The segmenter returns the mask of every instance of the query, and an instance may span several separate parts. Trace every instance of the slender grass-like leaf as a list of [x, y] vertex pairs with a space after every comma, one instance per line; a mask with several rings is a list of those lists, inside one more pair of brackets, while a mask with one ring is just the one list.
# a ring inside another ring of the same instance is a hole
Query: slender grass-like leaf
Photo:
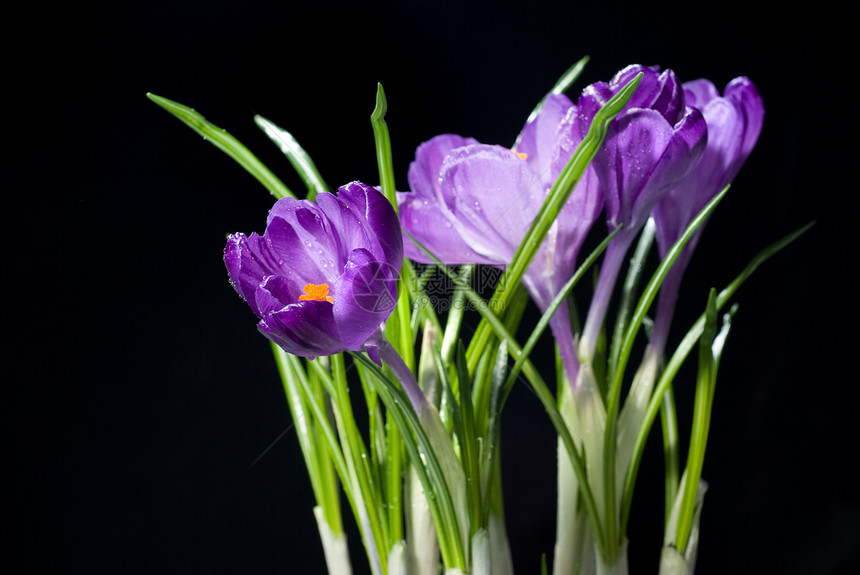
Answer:
[[444, 471], [431, 442], [427, 435], [427, 430], [444, 436], [448, 440], [447, 433], [441, 425], [434, 430], [425, 428], [428, 422], [419, 421], [419, 417], [412, 408], [410, 400], [398, 385], [390, 380], [365, 354], [350, 352], [351, 356], [377, 377], [369, 378], [396, 424], [403, 432], [404, 445], [426, 493], [437, 530], [443, 561], [448, 568], [458, 568], [465, 571], [467, 567], [466, 555], [453, 498]]
[[[460, 339], [460, 331], [465, 313], [465, 307], [466, 299], [465, 295], [461, 289], [455, 287], [455, 289], [449, 309], [441, 347], [441, 357], [446, 365], [451, 361], [455, 349]], [[468, 283], [473, 274], [476, 267], [475, 265], [463, 265], [460, 270], [460, 277], [464, 283]]]
[[[678, 430], [677, 411], [672, 386], [668, 385], [664, 392], [660, 412], [664, 454], [664, 528], [669, 519], [679, 486], [681, 476], [680, 471], [679, 436]], [[622, 508], [622, 513], [626, 512]]]
[[[600, 526], [595, 499], [588, 485], [584, 459], [579, 452], [559, 411], [552, 393], [539, 373], [534, 367], [530, 360], [523, 360], [522, 371], [550, 418], [552, 424], [568, 452], [581, 487], [583, 498], [588, 511], [597, 543], [602, 549], [604, 533]], [[442, 269], [455, 283], [460, 285], [467, 297], [473, 304], [501, 342], [508, 347], [509, 352], [515, 361], [522, 355], [522, 349], [497, 315], [483, 304], [483, 300], [467, 285], [461, 285], [458, 275], [443, 264], [416, 240], [409, 234], [410, 239]]]
[[[681, 366], [699, 339], [704, 329], [705, 317], [703, 313], [688, 331], [666, 365], [653, 393], [637, 436], [632, 456], [625, 479], [622, 498], [622, 533], [626, 526], [636, 479], [644, 448], [651, 427], [659, 412], [664, 395]], [[815, 222], [811, 222], [778, 240], [757, 253], [735, 279], [719, 293], [716, 299], [716, 308], [720, 310], [753, 273], [765, 262], [794, 241], [809, 229]]]
[[618, 532], [616, 477], [616, 460], [618, 421], [621, 387], [627, 363], [632, 352], [635, 339], [647, 312], [654, 300], [665, 277], [689, 240], [715, 209], [729, 191], [727, 186], [708, 202], [691, 222], [667, 253], [647, 284], [632, 315], [621, 344], [618, 360], [609, 391], [606, 413], [603, 464], [604, 468], [605, 498], [604, 502], [608, 544], [606, 559], [612, 563], [616, 557], [620, 543]]
[[378, 82], [375, 108], [371, 115], [371, 122], [373, 129], [379, 170], [380, 184], [383, 195], [389, 199], [396, 211], [397, 207], [394, 178], [390, 139], [388, 128], [384, 118], [387, 112], [387, 102], [382, 84]]
[[711, 288], [705, 313], [705, 322], [699, 342], [699, 360], [696, 391], [694, 403], [694, 414], [685, 473], [686, 481], [682, 495], [675, 541], [675, 545], [682, 554], [685, 552], [692, 527], [693, 516], [703, 464], [710, 419], [710, 406], [712, 402], [715, 383], [714, 355], [712, 349], [717, 330], [716, 290]]
[[611, 352], [607, 377], [611, 382], [615, 373], [622, 344], [622, 339], [629, 325], [630, 317], [632, 313], [633, 299], [643, 273], [645, 263], [656, 234], [656, 227], [653, 219], [649, 218], [641, 233], [639, 241], [630, 262], [627, 275], [623, 284], [621, 302], [619, 306], [610, 348]]
[[354, 504], [355, 515], [372, 570], [376, 573], [385, 573], [388, 550], [379, 548], [388, 540], [386, 525], [380, 512], [382, 506], [379, 493], [374, 487], [368, 452], [356, 423], [350, 401], [346, 371], [342, 354], [330, 356], [332, 371], [329, 375], [317, 361], [309, 362], [309, 367], [317, 373], [328, 389], [333, 401], [333, 410], [344, 457], [345, 467], [344, 490], [350, 491]]
[[254, 118], [255, 122], [279, 148], [291, 164], [308, 189], [307, 199], [313, 200], [318, 193], [330, 191], [328, 187], [310, 156], [292, 135], [269, 120], [257, 114]]
[[234, 160], [259, 181], [275, 198], [295, 197], [291, 190], [278, 178], [245, 146], [229, 133], [206, 120], [204, 116], [193, 109], [179, 103], [151, 93], [147, 93], [148, 98], [180, 120]]
[[523, 348], [523, 355], [513, 365], [503, 386], [503, 402], [507, 398], [522, 367], [522, 362], [527, 358], [537, 345], [541, 336], [549, 325], [550, 320], [561, 304], [590, 268], [605, 250], [611, 240], [622, 227], [618, 226], [615, 230], [604, 239], [591, 253], [577, 269], [573, 276], [568, 280], [547, 308], [533, 329]]
[[330, 469], [332, 465], [331, 458], [333, 454], [331, 446], [325, 444], [325, 432], [320, 429], [328, 424], [327, 418], [320, 421], [316, 418], [312, 409], [312, 404], [317, 406], [316, 414], [325, 414], [315, 397], [304, 392], [310, 387], [304, 370], [295, 356], [290, 356], [274, 343], [270, 342], [285, 392], [302, 453], [318, 506], [334, 536], [343, 534], [343, 529], [337, 482], [333, 480]]
[[471, 383], [465, 359], [465, 350], [461, 340], [457, 348], [455, 367], [459, 383], [460, 399], [459, 405], [462, 418], [462, 429], [463, 433], [460, 439], [461, 458], [465, 473], [469, 507], [470, 529], [470, 536], [474, 536], [479, 529], [487, 526], [481, 523], [482, 498], [481, 489], [481, 477], [479, 461], [479, 452], [473, 411]]
[[410, 266], [404, 266], [401, 270], [401, 276], [404, 280], [408, 288], [408, 292], [413, 308], [413, 312], [411, 320], [411, 326], [413, 334], [417, 334], [418, 326], [428, 320], [438, 332], [443, 333], [440, 322], [436, 313], [431, 304], [431, 300], [424, 287], [435, 272], [435, 266], [428, 267], [419, 275], [417, 275], [415, 269], [409, 260], [404, 259], [404, 262], [410, 262]]

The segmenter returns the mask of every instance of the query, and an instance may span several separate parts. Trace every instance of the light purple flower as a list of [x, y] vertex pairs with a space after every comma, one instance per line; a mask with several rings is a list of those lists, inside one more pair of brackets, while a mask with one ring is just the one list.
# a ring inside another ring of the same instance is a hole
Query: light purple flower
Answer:
[[239, 233], [229, 236], [223, 257], [233, 286], [259, 318], [258, 330], [291, 354], [310, 358], [338, 353], [346, 350], [365, 351], [379, 364], [378, 347], [382, 340], [381, 327], [394, 308], [397, 296], [396, 284], [403, 258], [402, 234], [394, 208], [380, 192], [359, 182], [353, 182], [340, 188], [337, 195], [323, 193], [316, 195], [316, 202], [286, 198], [278, 200], [270, 211], [263, 236], [253, 233], [249, 236]]
[[[661, 259], [665, 255], [700, 210], [720, 191], [733, 180], [751, 152], [761, 132], [764, 115], [764, 106], [758, 90], [748, 78], [740, 77], [729, 82], [721, 96], [711, 81], [702, 79], [682, 84], [687, 103], [700, 109], [707, 123], [708, 135], [707, 146], [696, 169], [675, 185], [655, 207], [652, 213], [655, 223], [656, 238]], [[699, 229], [687, 244], [670, 271], [662, 287], [652, 343], [662, 352], [682, 276], [703, 229]]]
[[[565, 95], [549, 95], [538, 115], [522, 129], [515, 149], [479, 143], [474, 139], [448, 134], [438, 136], [420, 145], [407, 174], [412, 193], [398, 193], [401, 221], [405, 230], [446, 265], [481, 264], [503, 267], [508, 265], [556, 179], [587, 130], [570, 100]], [[541, 309], [545, 309], [574, 272], [577, 253], [593, 222], [603, 207], [603, 199], [590, 172], [576, 187], [538, 251], [523, 280], [532, 297]], [[550, 324], [571, 377], [575, 374], [576, 362], [568, 311], [564, 304], [555, 314]], [[407, 239], [405, 245], [406, 256], [418, 262], [433, 263], [420, 249]]]

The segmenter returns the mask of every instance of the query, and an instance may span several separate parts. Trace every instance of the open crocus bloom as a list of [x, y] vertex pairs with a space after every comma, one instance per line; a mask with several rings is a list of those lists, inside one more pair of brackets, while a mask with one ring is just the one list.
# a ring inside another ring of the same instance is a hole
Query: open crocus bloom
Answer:
[[[582, 127], [575, 107], [565, 95], [549, 95], [537, 116], [524, 127], [515, 149], [480, 143], [473, 139], [447, 134], [435, 137], [419, 146], [408, 173], [411, 192], [397, 194], [401, 220], [405, 230], [446, 265], [481, 264], [502, 267], [508, 265], [556, 179], [589, 126]], [[545, 309], [574, 271], [577, 252], [604, 202], [589, 173], [572, 193], [535, 257], [523, 280], [530, 294], [540, 308]], [[567, 308], [562, 306], [555, 314], [551, 326], [568, 371], [575, 370], [575, 355]], [[425, 263], [433, 263], [414, 243], [406, 239], [405, 252], [410, 259]]]
[[233, 287], [248, 303], [259, 319], [258, 330], [291, 354], [310, 358], [347, 351], [367, 351], [377, 364], [382, 326], [394, 308], [397, 296], [396, 285], [403, 258], [402, 236], [398, 218], [390, 202], [378, 191], [359, 182], [353, 182], [340, 188], [337, 195], [322, 193], [317, 195], [316, 202], [286, 198], [278, 200], [270, 211], [263, 236], [253, 233], [249, 236], [239, 233], [229, 236], [223, 256]]

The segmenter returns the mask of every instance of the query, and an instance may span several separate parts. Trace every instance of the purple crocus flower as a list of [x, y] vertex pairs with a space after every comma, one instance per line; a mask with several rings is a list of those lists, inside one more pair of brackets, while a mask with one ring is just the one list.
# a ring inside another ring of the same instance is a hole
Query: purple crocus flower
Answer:
[[[763, 102], [754, 84], [747, 77], [740, 77], [729, 82], [721, 96], [712, 82], [702, 79], [682, 84], [687, 103], [701, 110], [707, 124], [708, 134], [707, 146], [696, 169], [675, 185], [655, 207], [652, 213], [654, 219], [657, 244], [662, 259], [700, 210], [721, 190], [732, 181], [751, 152], [761, 132], [764, 115]], [[662, 285], [651, 343], [658, 353], [662, 353], [682, 277], [703, 228], [699, 228], [679, 256]]]
[[[479, 143], [474, 139], [448, 134], [438, 136], [420, 145], [407, 174], [411, 192], [397, 194], [401, 220], [405, 230], [446, 265], [481, 264], [503, 267], [508, 265], [553, 184], [585, 133], [575, 107], [565, 95], [549, 95], [537, 116], [523, 128], [515, 149]], [[550, 230], [523, 279], [530, 294], [540, 308], [544, 310], [574, 272], [577, 252], [603, 205], [603, 200], [590, 173], [575, 189]], [[574, 379], [577, 365], [568, 311], [565, 304], [557, 310], [550, 324], [569, 375]], [[420, 249], [407, 239], [405, 245], [406, 256], [418, 262], [433, 263]]]
[[316, 195], [316, 202], [286, 198], [278, 200], [270, 211], [263, 236], [253, 233], [249, 236], [239, 233], [229, 236], [223, 257], [233, 286], [259, 318], [258, 330], [290, 354], [311, 358], [347, 351], [366, 351], [379, 364], [379, 347], [386, 344], [381, 328], [394, 308], [396, 300], [396, 284], [403, 258], [402, 234], [396, 213], [388, 200], [377, 190], [359, 182], [353, 182], [340, 188], [337, 195], [323, 193]]
[[598, 281], [581, 338], [580, 356], [588, 360], [592, 358], [616, 279], [629, 247], [647, 220], [652, 209], [662, 197], [698, 165], [707, 141], [707, 131], [704, 117], [698, 109], [687, 105], [681, 85], [671, 70], [633, 65], [622, 70], [608, 83], [596, 83], [586, 88], [578, 102], [580, 113], [590, 120], [594, 113], [636, 74], [644, 74], [639, 87], [624, 110], [610, 123], [603, 146], [592, 161], [592, 166], [606, 197], [606, 216], [609, 230], [623, 226], [607, 248]]

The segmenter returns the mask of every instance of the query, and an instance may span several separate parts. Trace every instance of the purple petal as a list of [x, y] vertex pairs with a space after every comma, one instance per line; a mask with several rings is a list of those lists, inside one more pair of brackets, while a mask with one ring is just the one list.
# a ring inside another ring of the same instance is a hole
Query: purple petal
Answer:
[[460, 234], [460, 226], [450, 218], [450, 212], [442, 210], [437, 203], [413, 193], [398, 193], [398, 201], [401, 221], [404, 228], [404, 253], [411, 260], [424, 263], [435, 263], [405, 235], [406, 230], [445, 265], [454, 265], [469, 263], [498, 264], [497, 258], [489, 259], [475, 252]]
[[[558, 147], [557, 143], [560, 138], [571, 139], [567, 134], [560, 134], [560, 130], [570, 128], [563, 121], [574, 106], [570, 100], [562, 94], [548, 94], [537, 116], [522, 129], [516, 148], [516, 152], [526, 154], [526, 160], [534, 172], [540, 176], [544, 188], [549, 189], [555, 181], [552, 171], [552, 165], [557, 155]], [[569, 159], [569, 154], [564, 162]]]
[[252, 233], [250, 237], [237, 233], [229, 236], [224, 253], [224, 259], [228, 272], [231, 284], [240, 296], [247, 301], [256, 315], [260, 318], [261, 314], [255, 302], [255, 293], [257, 288], [266, 276], [280, 273], [279, 256], [272, 252], [269, 244], [258, 234]]
[[607, 214], [611, 228], [623, 222], [631, 232], [643, 224], [654, 204], [698, 162], [705, 147], [707, 131], [705, 122], [700, 112], [694, 108], [687, 108], [687, 113], [677, 125], [671, 127], [660, 114], [652, 110], [637, 109], [627, 112], [613, 124], [607, 147], [610, 151], [608, 157], [595, 164], [603, 184], [607, 189]]
[[646, 106], [661, 113], [670, 124], [675, 124], [683, 117], [685, 110], [685, 100], [682, 86], [672, 70], [665, 70], [659, 75], [658, 82], [659, 89], [653, 95], [653, 100]]
[[318, 356], [330, 355], [344, 351], [345, 347], [339, 339], [331, 303], [324, 301], [304, 301], [289, 305], [281, 310], [268, 315], [258, 323], [258, 330], [289, 353], [299, 356], [312, 358]]
[[316, 203], [306, 200], [298, 200], [291, 198], [283, 198], [278, 200], [270, 211], [267, 220], [267, 229], [264, 236], [271, 245], [273, 251], [279, 255], [279, 267], [286, 276], [298, 275], [297, 282], [330, 283], [337, 277], [339, 268], [337, 266], [338, 254], [341, 250], [335, 231], [324, 213]]
[[462, 236], [473, 249], [488, 260], [494, 258], [501, 264], [508, 264], [545, 197], [539, 179], [526, 162], [508, 149], [498, 146], [477, 145], [457, 149], [448, 156], [441, 174], [441, 190], [448, 203], [448, 208], [456, 219]]
[[569, 262], [573, 265], [581, 245], [604, 206], [605, 196], [593, 169], [588, 169], [577, 184], [568, 200], [562, 209], [557, 220], [559, 241], [557, 246], [561, 255], [556, 259], [561, 262]]
[[711, 197], [731, 181], [735, 174], [731, 172], [731, 166], [740, 152], [744, 134], [744, 119], [741, 110], [730, 101], [724, 98], [716, 98], [708, 103], [702, 110], [708, 129], [708, 139], [705, 152], [695, 172], [691, 177], [697, 189], [704, 190], [705, 194]]
[[417, 148], [414, 161], [410, 163], [407, 177], [411, 191], [419, 196], [441, 200], [438, 196], [438, 180], [443, 163], [447, 155], [456, 148], [479, 143], [475, 140], [451, 134], [441, 134], [422, 144]]
[[[657, 227], [657, 240], [661, 255], [665, 253], [705, 204], [734, 178], [755, 142], [761, 129], [763, 110], [761, 100], [754, 86], [745, 78], [738, 78], [727, 86], [727, 97], [720, 97], [711, 83], [705, 79], [685, 84], [685, 88], [695, 101], [702, 105], [701, 110], [708, 129], [707, 146], [695, 170], [688, 174], [655, 208], [653, 213]], [[690, 253], [697, 237], [685, 249], [685, 253]]]
[[[301, 286], [309, 282], [317, 284], [326, 283], [330, 284], [337, 278], [338, 272], [335, 265], [337, 256], [330, 234], [317, 240], [316, 236], [311, 235], [297, 223], [293, 225], [281, 217], [276, 217], [270, 221], [263, 238], [271, 253], [278, 255], [277, 268], [278, 274], [286, 277]], [[302, 205], [297, 211], [306, 213], [311, 210]]]
[[305, 292], [297, 290], [297, 285], [281, 276], [272, 275], [263, 279], [256, 289], [255, 293], [254, 300], [259, 311], [259, 317], [264, 318], [271, 313], [279, 311], [291, 304], [299, 303], [299, 297]]
[[700, 79], [683, 83], [686, 103], [689, 106], [696, 107], [701, 110], [712, 100], [719, 97], [719, 92], [711, 81], [706, 79]]
[[708, 130], [706, 122], [702, 114], [698, 109], [687, 107], [683, 118], [673, 127], [674, 135], [661, 163], [663, 170], [660, 174], [662, 179], [661, 185], [670, 186], [676, 183], [697, 167], [708, 141]]
[[328, 206], [327, 213], [333, 212], [338, 215], [345, 216], [344, 207], [349, 214], [355, 216], [366, 232], [366, 236], [371, 240], [368, 245], [362, 246], [358, 243], [349, 243], [348, 237], [344, 239], [351, 248], [365, 247], [399, 271], [403, 256], [402, 230], [397, 214], [388, 199], [383, 196], [381, 192], [362, 183], [356, 181], [341, 187], [337, 196], [341, 209], [335, 212], [329, 201], [323, 206]]
[[677, 120], [677, 107], [683, 103], [683, 98], [680, 104], [676, 101], [678, 97], [680, 90], [673, 72], [669, 70], [661, 72], [659, 67], [655, 66], [648, 67], [635, 64], [628, 66], [616, 73], [607, 85], [611, 95], [617, 94], [623, 87], [637, 75], [641, 73], [642, 77], [638, 87], [632, 96], [625, 109], [644, 108], [653, 109], [661, 113], [671, 125]]
[[386, 262], [376, 259], [372, 253], [365, 249], [359, 248], [351, 253], [343, 274], [336, 282], [333, 311], [335, 321], [340, 339], [346, 348], [355, 351], [360, 351], [366, 341], [390, 315], [394, 308], [397, 296], [396, 288], [399, 269], [395, 269]]
[[725, 98], [736, 103], [742, 111], [745, 125], [743, 138], [738, 156], [732, 167], [734, 172], [732, 176], [736, 175], [743, 163], [749, 155], [756, 143], [761, 132], [765, 112], [761, 96], [755, 85], [747, 77], [739, 77], [731, 81], [727, 86], [724, 92]]
[[622, 223], [630, 228], [634, 226], [636, 206], [648, 201], [649, 184], [653, 173], [658, 166], [672, 140], [673, 134], [672, 128], [658, 112], [646, 109], [635, 109], [625, 113], [611, 125], [607, 135], [605, 148], [608, 153], [599, 155], [594, 162], [596, 171], [607, 191], [606, 203], [608, 220], [613, 228]]

